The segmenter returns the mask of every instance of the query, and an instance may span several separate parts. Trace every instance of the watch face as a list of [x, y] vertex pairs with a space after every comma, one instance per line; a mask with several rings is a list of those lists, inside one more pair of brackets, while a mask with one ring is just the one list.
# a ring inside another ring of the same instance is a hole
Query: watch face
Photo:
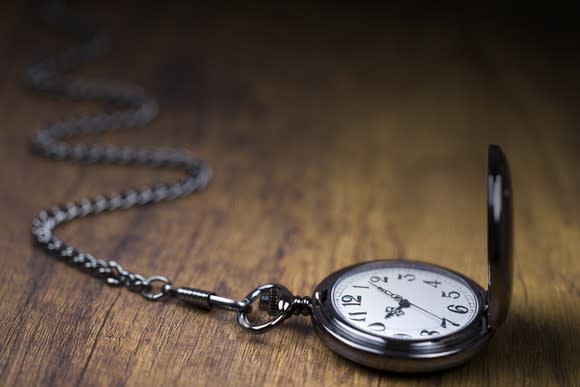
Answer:
[[343, 320], [358, 329], [369, 333], [391, 339], [406, 340], [417, 340], [432, 339], [450, 335], [462, 329], [471, 323], [478, 314], [479, 307], [478, 298], [473, 289], [458, 275], [441, 268], [425, 264], [396, 261], [380, 267], [361, 268], [345, 272], [336, 282], [332, 289], [332, 304]]

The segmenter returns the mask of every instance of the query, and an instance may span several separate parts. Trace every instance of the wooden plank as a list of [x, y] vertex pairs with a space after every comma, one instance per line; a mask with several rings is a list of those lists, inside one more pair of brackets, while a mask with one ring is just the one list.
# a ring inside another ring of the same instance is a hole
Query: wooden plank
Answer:
[[[48, 162], [26, 153], [28, 138], [41, 123], [75, 112], [95, 111], [93, 104], [68, 105], [28, 93], [15, 81], [22, 66], [65, 42], [30, 21], [1, 25], [0, 51], [15, 61], [0, 63], [0, 116], [4, 119], [0, 133], [1, 272], [0, 337], [0, 380], [7, 385], [55, 384], [104, 385], [287, 385], [573, 385], [578, 382], [579, 287], [580, 213], [579, 136], [570, 97], [579, 95], [571, 84], [554, 86], [554, 81], [568, 75], [569, 83], [577, 82], [563, 58], [546, 57], [533, 42], [517, 36], [505, 40], [509, 24], [470, 13], [378, 9], [367, 11], [300, 4], [284, 10], [271, 6], [193, 8], [175, 3], [162, 7], [141, 3], [138, 14], [132, 4], [108, 3], [89, 9], [117, 38], [111, 56], [81, 69], [83, 74], [137, 82], [160, 98], [163, 115], [144, 131], [108, 134], [94, 140], [141, 145], [185, 146], [209, 162], [217, 175], [206, 192], [178, 202], [84, 220], [59, 229], [58, 236], [103, 258], [114, 259], [133, 271], [170, 276], [174, 284], [214, 290], [232, 298], [242, 298], [254, 285], [277, 281], [306, 296], [324, 276], [344, 266], [369, 259], [399, 257], [424, 260], [459, 270], [483, 285], [486, 281], [485, 196], [486, 144], [500, 142], [510, 157], [516, 196], [516, 277], [511, 315], [487, 350], [465, 366], [433, 375], [399, 376], [362, 368], [333, 354], [318, 340], [307, 318], [295, 318], [265, 336], [253, 337], [239, 329], [231, 312], [202, 312], [172, 302], [148, 303], [135, 294], [109, 287], [44, 255], [30, 244], [30, 220], [41, 207], [173, 177], [172, 172]], [[34, 9], [13, 5], [1, 20], [16, 20]]]

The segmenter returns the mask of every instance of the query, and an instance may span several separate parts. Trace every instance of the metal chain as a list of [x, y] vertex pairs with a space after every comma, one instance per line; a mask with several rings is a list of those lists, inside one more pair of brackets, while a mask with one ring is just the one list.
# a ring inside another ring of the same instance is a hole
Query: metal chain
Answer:
[[[291, 316], [299, 314], [307, 315], [311, 312], [312, 302], [310, 298], [295, 296], [282, 285], [268, 284], [255, 288], [242, 302], [219, 296], [213, 292], [185, 287], [173, 287], [169, 279], [162, 275], [145, 276], [125, 269], [116, 261], [99, 259], [62, 241], [54, 235], [53, 231], [57, 226], [83, 217], [178, 199], [205, 188], [211, 179], [211, 170], [204, 162], [181, 150], [156, 148], [142, 149], [101, 144], [71, 143], [65, 141], [78, 134], [101, 133], [109, 130], [139, 127], [148, 124], [158, 113], [158, 103], [135, 86], [69, 77], [64, 74], [78, 65], [102, 54], [109, 47], [109, 40], [105, 34], [88, 28], [86, 23], [77, 18], [72, 18], [61, 4], [55, 1], [47, 3], [45, 19], [50, 23], [76, 33], [87, 39], [84, 43], [60, 52], [26, 69], [24, 77], [27, 85], [32, 89], [71, 99], [86, 100], [96, 100], [123, 109], [111, 113], [105, 112], [90, 116], [62, 121], [47, 125], [38, 130], [32, 141], [32, 150], [40, 155], [57, 160], [70, 160], [88, 163], [129, 165], [178, 168], [184, 171], [186, 176], [175, 183], [141, 187], [107, 195], [100, 195], [41, 211], [33, 221], [32, 233], [37, 244], [48, 252], [69, 264], [81, 269], [113, 286], [122, 286], [141, 295], [148, 300], [155, 301], [170, 296], [196, 306], [209, 309], [215, 306], [237, 312], [240, 325], [254, 334], [265, 332]], [[273, 317], [264, 323], [256, 325], [249, 322], [248, 315], [251, 311], [251, 305], [258, 297], [262, 300], [260, 309], [267, 311]]]
[[[60, 52], [26, 69], [24, 77], [27, 85], [35, 90], [78, 100], [97, 100], [123, 110], [57, 122], [40, 128], [32, 140], [32, 150], [40, 155], [59, 160], [71, 160], [89, 163], [112, 164], [178, 168], [184, 171], [186, 176], [177, 182], [144, 187], [106, 195], [101, 195], [41, 211], [33, 221], [32, 233], [36, 241], [42, 248], [72, 265], [80, 268], [114, 286], [124, 286], [150, 300], [158, 300], [170, 293], [170, 282], [165, 276], [157, 275], [148, 277], [126, 270], [118, 262], [99, 259], [58, 239], [53, 232], [54, 228], [70, 221], [92, 215], [177, 199], [203, 189], [210, 181], [211, 171], [204, 162], [181, 150], [153, 148], [149, 149], [138, 149], [113, 145], [76, 143], [72, 144], [64, 141], [78, 134], [101, 133], [109, 130], [139, 127], [149, 123], [158, 113], [157, 101], [134, 86], [75, 78], [63, 74], [80, 64], [103, 53], [109, 46], [109, 38], [101, 31], [91, 31], [78, 18], [73, 18], [57, 3], [47, 3], [45, 18], [52, 23], [87, 38], [84, 43]], [[152, 291], [154, 284], [158, 290]]]

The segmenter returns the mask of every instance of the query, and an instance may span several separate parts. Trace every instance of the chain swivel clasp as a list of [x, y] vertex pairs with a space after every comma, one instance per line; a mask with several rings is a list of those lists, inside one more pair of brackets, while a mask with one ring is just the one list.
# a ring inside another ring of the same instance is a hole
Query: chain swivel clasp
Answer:
[[[214, 307], [237, 312], [237, 320], [240, 326], [254, 334], [261, 334], [274, 327], [293, 315], [310, 315], [312, 310], [312, 298], [295, 296], [283, 285], [273, 283], [262, 285], [253, 290], [242, 300], [238, 301], [216, 295], [214, 292], [184, 287], [173, 288], [167, 279], [157, 276], [147, 279], [147, 285], [155, 281], [165, 283], [160, 293], [151, 295], [149, 289], [144, 296], [155, 299], [168, 295], [194, 306], [209, 310]], [[252, 312], [252, 304], [259, 299], [259, 310], [266, 313], [271, 317], [266, 322], [257, 324], [250, 321], [248, 317]]]
[[294, 296], [285, 286], [278, 284], [270, 283], [258, 287], [248, 294], [242, 302], [251, 305], [259, 298], [259, 309], [267, 313], [271, 318], [264, 323], [253, 325], [248, 318], [249, 311], [244, 310], [238, 312], [237, 320], [240, 326], [254, 334], [261, 334], [278, 325], [291, 316], [299, 314], [307, 315], [311, 313], [312, 302], [310, 297], [304, 297]]

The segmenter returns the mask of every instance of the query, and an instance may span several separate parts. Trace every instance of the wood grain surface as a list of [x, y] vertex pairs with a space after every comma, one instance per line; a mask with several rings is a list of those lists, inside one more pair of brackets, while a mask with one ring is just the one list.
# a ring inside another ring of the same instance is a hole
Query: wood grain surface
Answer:
[[29, 154], [28, 141], [35, 129], [47, 121], [98, 110], [100, 106], [54, 100], [25, 91], [19, 81], [23, 66], [75, 41], [39, 25], [35, 5], [6, 2], [0, 13], [0, 296], [0, 385], [386, 385], [480, 385], [513, 386], [579, 385], [580, 375], [580, 137], [578, 127], [580, 57], [565, 25], [538, 30], [537, 19], [520, 16], [489, 17], [470, 9], [456, 12], [434, 8], [424, 10], [295, 4], [286, 8], [253, 3], [243, 7], [107, 2], [76, 8], [99, 22], [116, 37], [111, 54], [78, 70], [84, 75], [135, 82], [159, 98], [163, 115], [146, 129], [85, 139], [122, 144], [185, 147], [210, 162], [216, 178], [205, 192], [176, 202], [81, 220], [57, 230], [58, 236], [102, 258], [115, 259], [128, 268], [148, 275], [165, 273], [175, 284], [208, 289], [238, 299], [258, 284], [276, 281], [305, 296], [328, 274], [344, 266], [372, 259], [398, 257], [427, 261], [457, 270], [486, 285], [486, 144], [500, 143], [511, 161], [515, 199], [515, 272], [513, 302], [509, 317], [487, 349], [467, 364], [449, 371], [419, 376], [400, 376], [363, 368], [335, 355], [320, 342], [308, 318], [294, 318], [270, 333], [255, 338], [237, 327], [234, 314], [223, 311], [202, 312], [175, 302], [150, 303], [124, 289], [112, 288], [43, 254], [31, 245], [30, 220], [43, 207], [178, 176], [170, 171], [51, 162]]

